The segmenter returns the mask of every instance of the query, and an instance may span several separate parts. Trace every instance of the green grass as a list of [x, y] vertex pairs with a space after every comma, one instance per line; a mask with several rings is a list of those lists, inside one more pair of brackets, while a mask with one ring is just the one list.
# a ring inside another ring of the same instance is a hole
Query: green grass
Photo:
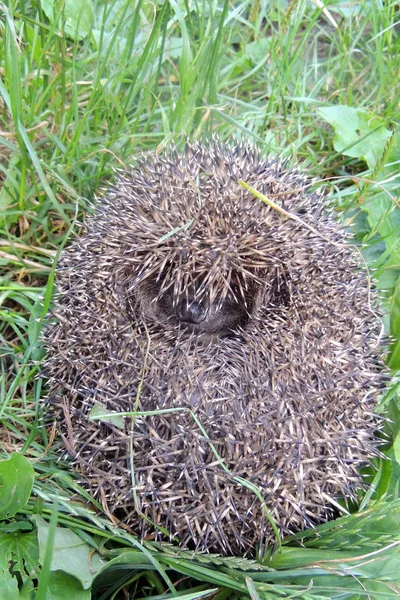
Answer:
[[45, 384], [40, 378], [40, 334], [53, 292], [54, 258], [87, 213], [94, 196], [113, 178], [113, 168], [125, 166], [142, 151], [163, 147], [172, 140], [181, 147], [187, 137], [205, 139], [216, 132], [222, 139], [242, 138], [257, 144], [264, 153], [282, 154], [302, 163], [314, 177], [332, 188], [332, 205], [342, 211], [345, 222], [351, 224], [376, 286], [381, 292], [385, 326], [392, 335], [388, 359], [393, 375], [400, 367], [400, 274], [400, 135], [396, 130], [400, 115], [400, 18], [396, 1], [326, 2], [324, 13], [314, 1], [256, 0], [240, 2], [174, 0], [99, 2], [88, 0], [46, 1], [23, 0], [0, 3], [0, 457], [0, 599], [54, 599], [199, 598], [210, 594], [215, 600], [251, 598], [349, 599], [398, 597], [400, 588], [400, 481], [398, 384], [395, 378], [382, 404], [391, 420], [388, 430], [388, 461], [380, 461], [371, 475], [373, 486], [360, 501], [362, 511], [292, 539], [261, 563], [242, 559], [222, 559], [176, 552], [173, 547], [139, 543], [133, 536], [112, 526], [99, 506], [96, 514], [67, 466], [58, 461], [60, 443], [40, 421]]

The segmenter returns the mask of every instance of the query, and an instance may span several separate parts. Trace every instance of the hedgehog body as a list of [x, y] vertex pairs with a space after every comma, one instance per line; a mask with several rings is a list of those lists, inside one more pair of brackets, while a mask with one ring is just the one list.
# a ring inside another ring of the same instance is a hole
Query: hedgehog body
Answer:
[[[229, 554], [246, 554], [258, 543], [268, 543], [274, 538], [271, 517], [284, 535], [333, 517], [337, 496], [352, 497], [361, 482], [357, 469], [377, 452], [374, 434], [380, 423], [372, 411], [383, 382], [379, 343], [381, 324], [369, 304], [366, 279], [344, 233], [327, 210], [322, 192], [312, 190], [309, 180], [280, 160], [262, 160], [256, 150], [245, 144], [229, 147], [215, 140], [208, 145], [188, 144], [183, 155], [174, 150], [160, 156], [150, 154], [117, 179], [86, 224], [84, 233], [62, 255], [57, 273], [58, 291], [52, 321], [45, 336], [49, 353], [45, 364], [53, 407], [67, 448], [91, 492], [107, 502], [108, 508], [142, 537], [155, 535], [156, 539], [178, 539], [182, 546]], [[238, 183], [241, 179], [294, 215], [293, 219], [262, 203]]]

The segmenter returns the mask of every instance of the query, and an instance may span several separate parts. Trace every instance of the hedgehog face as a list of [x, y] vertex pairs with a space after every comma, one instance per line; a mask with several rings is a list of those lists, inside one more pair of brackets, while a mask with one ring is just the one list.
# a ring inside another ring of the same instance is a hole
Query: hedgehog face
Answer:
[[[133, 321], [144, 318], [147, 324], [153, 323], [174, 331], [223, 336], [246, 328], [250, 321], [256, 319], [258, 307], [262, 305], [273, 311], [286, 304], [290, 295], [286, 283], [292, 247], [288, 253], [282, 217], [241, 187], [237, 181], [243, 178], [267, 193], [275, 194], [270, 176], [263, 181], [257, 155], [243, 146], [246, 159], [238, 152], [228, 161], [219, 157], [217, 152], [211, 157], [204, 154], [201, 161], [183, 159], [173, 152], [171, 158], [161, 158], [155, 169], [144, 159], [131, 174], [122, 177], [102, 206], [105, 226], [120, 263], [113, 266]], [[120, 213], [125, 215], [125, 227], [121, 228]], [[108, 198], [113, 199], [112, 207], [108, 205]]]
[[230, 221], [225, 232], [211, 240], [202, 238], [203, 224], [193, 223], [188, 234], [182, 232], [146, 251], [140, 248], [132, 262], [118, 273], [132, 320], [145, 317], [147, 324], [153, 323], [167, 329], [198, 334], [211, 334], [219, 338], [244, 329], [252, 319], [257, 317], [258, 306], [262, 305], [274, 312], [287, 306], [290, 296], [288, 285], [288, 276], [284, 265], [278, 257], [261, 256], [251, 264], [246, 254], [248, 247], [257, 248], [260, 239], [246, 231], [230, 234]]
[[134, 295], [134, 304], [139, 305], [141, 314], [145, 314], [149, 320], [170, 328], [178, 327], [184, 331], [196, 333], [214, 334], [220, 337], [231, 333], [236, 330], [244, 328], [253, 315], [259, 291], [259, 287], [255, 281], [243, 288], [238, 272], [229, 275], [233, 281], [229, 287], [214, 285], [211, 291], [207, 285], [207, 280], [205, 276], [194, 276], [190, 283], [186, 283], [180, 290], [173, 266], [169, 266], [158, 276], [150, 276], [137, 285]]

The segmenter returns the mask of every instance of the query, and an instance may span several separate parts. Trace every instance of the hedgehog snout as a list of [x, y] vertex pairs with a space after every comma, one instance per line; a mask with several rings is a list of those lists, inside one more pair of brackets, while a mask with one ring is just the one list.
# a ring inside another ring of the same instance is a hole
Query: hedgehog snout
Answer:
[[181, 326], [193, 332], [202, 333], [214, 334], [219, 337], [228, 335], [234, 331], [245, 327], [250, 317], [249, 311], [241, 300], [231, 298], [229, 296], [222, 299], [218, 296], [212, 300], [206, 295], [199, 298], [194, 295], [190, 295], [184, 294], [176, 300], [172, 302], [172, 309], [177, 319]]
[[199, 324], [205, 320], [209, 308], [202, 303], [194, 300], [190, 301], [186, 299], [181, 299], [178, 303], [176, 307], [176, 315], [180, 321], [195, 324]]

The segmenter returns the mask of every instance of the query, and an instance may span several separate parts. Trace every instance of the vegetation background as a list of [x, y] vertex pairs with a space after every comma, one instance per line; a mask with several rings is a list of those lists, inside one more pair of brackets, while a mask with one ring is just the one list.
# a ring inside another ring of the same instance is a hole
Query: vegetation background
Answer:
[[[0, 4], [0, 548], [0, 600], [171, 598], [258, 599], [286, 598], [317, 599], [397, 598], [400, 594], [400, 436], [400, 410], [396, 372], [400, 367], [400, 246], [400, 135], [397, 129], [400, 111], [400, 19], [398, 3], [392, 0], [351, 1], [329, 0], [220, 0], [10, 0]], [[283, 154], [298, 162], [331, 191], [332, 200], [361, 247], [375, 286], [380, 290], [386, 330], [392, 336], [387, 360], [394, 377], [381, 404], [388, 420], [387, 461], [377, 461], [368, 474], [371, 486], [354, 507], [354, 513], [285, 541], [275, 552], [266, 550], [257, 561], [176, 552], [172, 546], [138, 542], [129, 532], [113, 527], [99, 505], [95, 513], [67, 466], [58, 461], [60, 442], [41, 424], [41, 399], [46, 394], [39, 367], [43, 352], [40, 334], [53, 290], [55, 257], [83, 219], [94, 196], [113, 176], [114, 167], [126, 167], [139, 152], [166, 146], [171, 140], [182, 146], [186, 137], [206, 139], [215, 132], [223, 139], [246, 139], [258, 145], [264, 154]]]

